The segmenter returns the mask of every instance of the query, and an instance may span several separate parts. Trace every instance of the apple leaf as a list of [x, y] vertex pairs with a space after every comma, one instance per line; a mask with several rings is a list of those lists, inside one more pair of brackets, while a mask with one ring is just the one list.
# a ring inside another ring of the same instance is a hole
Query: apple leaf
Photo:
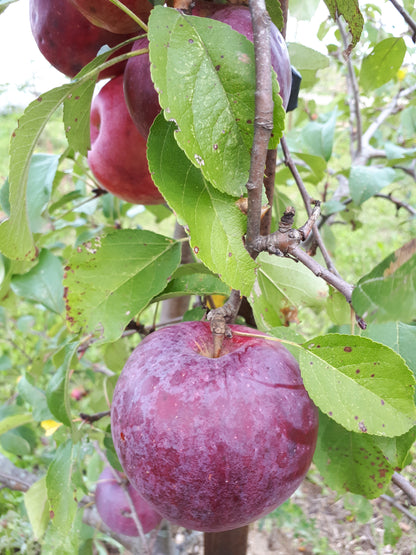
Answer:
[[62, 537], [70, 533], [77, 510], [77, 504], [74, 498], [75, 497], [71, 479], [72, 473], [72, 465], [73, 445], [71, 440], [69, 440], [59, 446], [48, 468], [46, 476], [47, 495], [48, 495], [50, 515], [52, 524]]
[[31, 157], [36, 144], [45, 126], [49, 119], [66, 97], [75, 87], [71, 84], [66, 84], [45, 93], [29, 104], [19, 122], [18, 126], [12, 135], [10, 147], [10, 168], [9, 175], [10, 189], [9, 193], [10, 217], [0, 224], [0, 250], [3, 254], [12, 259], [34, 258], [36, 253], [32, 235], [29, 224], [26, 198], [27, 182]]
[[[173, 240], [149, 231], [125, 229], [111, 232], [79, 247], [69, 260], [64, 281], [66, 289], [66, 304], [68, 325], [73, 332], [82, 329], [87, 333], [100, 332], [101, 340], [113, 341], [120, 337], [129, 321], [148, 305], [152, 298], [164, 289], [168, 280], [180, 262], [181, 244]], [[117, 271], [108, 271], [116, 267]]]
[[26, 413], [16, 414], [8, 416], [4, 418], [0, 421], [0, 435], [4, 434], [11, 430], [28, 423], [33, 421], [33, 417], [32, 414]]
[[352, 38], [351, 42], [348, 46], [343, 55], [349, 55], [360, 39], [364, 24], [364, 19], [359, 8], [359, 4], [358, 0], [324, 0], [333, 19], [336, 21], [339, 16], [343, 16], [348, 25], [348, 29], [351, 34]]
[[161, 301], [169, 298], [187, 295], [201, 295], [199, 296], [218, 294], [228, 296], [230, 293], [230, 288], [214, 274], [210, 272], [207, 267], [200, 263], [188, 263], [178, 268], [173, 274], [171, 279], [164, 290], [152, 300], [157, 301]]
[[49, 523], [49, 505], [47, 496], [46, 475], [44, 475], [29, 488], [24, 494], [24, 502], [27, 513], [35, 538], [39, 540], [44, 534]]
[[352, 304], [356, 313], [361, 315], [366, 321], [381, 323], [389, 321], [397, 321], [410, 322], [414, 319], [416, 312], [416, 239], [413, 239], [387, 257], [368, 274], [360, 279], [353, 291], [352, 298]]
[[416, 326], [406, 324], [402, 322], [389, 322], [382, 324], [374, 324], [368, 327], [363, 333], [364, 336], [386, 345], [402, 356], [408, 366], [416, 376]]
[[415, 379], [402, 358], [388, 347], [367, 338], [347, 335], [330, 334], [315, 338], [305, 343], [299, 358], [303, 381], [314, 403], [325, 413], [349, 431], [392, 437], [403, 434], [416, 424], [416, 408], [413, 400]]
[[350, 171], [349, 182], [349, 187], [352, 199], [356, 205], [360, 205], [382, 189], [394, 181], [396, 177], [396, 173], [394, 169], [386, 167], [382, 168], [359, 166], [353, 166]]
[[385, 438], [377, 436], [352, 432], [347, 430], [325, 415], [320, 412], [318, 440], [314, 458], [314, 462], [327, 485], [340, 493], [350, 492], [363, 495], [368, 498], [375, 498], [380, 496], [389, 486], [392, 474], [396, 470], [400, 470], [405, 464], [407, 454], [416, 437], [415, 428], [403, 435], [395, 438]]
[[177, 145], [173, 137], [175, 126], [172, 122], [166, 122], [162, 115], [158, 115], [152, 126], [148, 141], [148, 153], [149, 167], [156, 185], [178, 218], [186, 227], [190, 235], [191, 245], [196, 256], [213, 272], [217, 274], [229, 287], [240, 290], [245, 295], [249, 294], [254, 282], [256, 265], [245, 249], [242, 238], [246, 230], [246, 219], [235, 203], [236, 199], [215, 189], [203, 176], [200, 170], [191, 163]]
[[[152, 78], [159, 93], [159, 100], [167, 119], [174, 121], [179, 128], [174, 137], [193, 164], [201, 170], [204, 176], [214, 187], [227, 194], [238, 196], [244, 193], [248, 178], [254, 130], [255, 72], [253, 44], [242, 35], [231, 29], [229, 25], [207, 18], [187, 16], [176, 10], [157, 6], [152, 10], [149, 20], [149, 47]], [[274, 115], [273, 147], [283, 133], [285, 114], [278, 91], [277, 78], [273, 72]]]
[[337, 115], [337, 110], [336, 108], [331, 112], [325, 115], [325, 122], [312, 121], [305, 125], [302, 131], [302, 138], [309, 151], [315, 156], [319, 156], [328, 162], [332, 155], [332, 151], [334, 139], [335, 127]]
[[266, 8], [273, 24], [281, 31], [284, 25], [283, 13], [279, 0], [265, 0]]
[[38, 262], [30, 271], [25, 274], [12, 276], [11, 285], [12, 290], [19, 296], [35, 302], [40, 303], [50, 310], [58, 314], [62, 312], [64, 308], [63, 295], [63, 284], [62, 286], [63, 273], [62, 264], [58, 258], [47, 249], [43, 249], [39, 256]]
[[261, 253], [256, 260], [260, 263], [260, 267], [257, 271], [257, 280], [251, 294], [250, 299], [256, 321], [260, 329], [267, 330], [275, 326], [288, 324], [292, 321], [297, 321], [298, 311], [303, 306], [319, 308], [324, 304], [328, 295], [328, 288], [325, 282], [312, 274], [306, 267], [286, 258], [271, 256], [266, 253]]
[[46, 390], [46, 396], [48, 407], [51, 412], [56, 419], [71, 428], [72, 424], [72, 420], [70, 403], [68, 391], [69, 374], [71, 369], [71, 364], [79, 345], [79, 341], [75, 340], [63, 346], [55, 355], [53, 360], [56, 367], [56, 371], [53, 375], [48, 383]]
[[366, 91], [371, 91], [381, 86], [386, 83], [396, 75], [397, 71], [401, 67], [406, 51], [406, 45], [403, 37], [389, 37], [376, 44], [373, 50], [368, 56], [363, 59], [360, 72], [360, 85]]
[[[291, 63], [302, 75], [302, 89], [312, 86], [317, 80], [317, 71], [325, 68], [329, 66], [329, 57], [311, 48], [305, 46], [299, 43], [289, 42], [287, 45]], [[305, 9], [306, 3], [302, 2], [302, 9]], [[292, 11], [292, 6], [290, 6], [290, 11]]]

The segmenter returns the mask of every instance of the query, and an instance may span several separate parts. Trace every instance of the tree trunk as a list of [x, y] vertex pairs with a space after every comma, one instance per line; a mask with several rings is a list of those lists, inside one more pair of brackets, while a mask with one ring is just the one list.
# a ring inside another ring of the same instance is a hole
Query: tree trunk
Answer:
[[246, 555], [248, 536], [248, 526], [244, 526], [230, 531], [212, 533], [208, 532], [204, 533], [204, 555]]

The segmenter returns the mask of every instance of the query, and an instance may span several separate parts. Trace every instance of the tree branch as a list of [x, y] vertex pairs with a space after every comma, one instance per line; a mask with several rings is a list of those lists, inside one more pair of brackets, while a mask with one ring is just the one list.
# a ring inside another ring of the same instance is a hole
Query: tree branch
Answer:
[[398, 0], [390, 0], [390, 1], [396, 9], [402, 16], [413, 32], [412, 34], [412, 38], [413, 42], [416, 42], [416, 22], [415, 22], [404, 8], [404, 7], [400, 5], [397, 1]]
[[[362, 123], [359, 99], [359, 89], [352, 61], [350, 56], [347, 56], [346, 62], [348, 73], [347, 85], [349, 94], [347, 96], [347, 100], [350, 110], [350, 127], [351, 141], [350, 145], [351, 157], [352, 159], [361, 154], [362, 148]], [[348, 45], [347, 35], [343, 23], [339, 17], [337, 17], [337, 22], [343, 42], [344, 51], [347, 49]], [[356, 149], [354, 149], [354, 141], [356, 141]]]
[[256, 255], [252, 248], [252, 244], [260, 233], [262, 188], [269, 141], [273, 127], [272, 75], [270, 70], [271, 64], [270, 29], [270, 18], [266, 9], [264, 0], [251, 0], [249, 4], [252, 21], [255, 57], [256, 78], [254, 135], [249, 177], [246, 187], [248, 192], [248, 202], [246, 248], [254, 259]]
[[404, 476], [394, 471], [392, 478], [392, 482], [404, 492], [408, 498], [411, 505], [416, 506], [416, 490]]

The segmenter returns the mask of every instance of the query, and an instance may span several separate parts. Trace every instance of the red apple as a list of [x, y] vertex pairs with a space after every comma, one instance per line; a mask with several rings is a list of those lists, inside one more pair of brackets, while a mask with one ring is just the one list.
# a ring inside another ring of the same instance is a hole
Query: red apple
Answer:
[[[176, 524], [192, 529], [217, 532], [241, 527], [265, 515], [282, 503], [295, 491], [308, 471], [316, 444], [318, 425], [317, 411], [304, 388], [296, 359], [280, 344], [257, 336], [260, 332], [243, 326], [230, 326], [234, 336], [225, 339], [219, 358], [212, 358], [213, 342], [209, 324], [205, 322], [185, 322], [158, 330], [144, 339], [130, 356], [117, 382], [112, 403], [111, 419], [114, 444], [121, 464], [129, 480], [145, 499], [165, 518]], [[250, 333], [255, 337], [239, 336], [238, 332]]]
[[129, 202], [146, 205], [163, 203], [164, 199], [154, 184], [149, 171], [146, 155], [146, 140], [136, 128], [130, 116], [126, 106], [123, 91], [123, 76], [120, 75], [107, 83], [93, 100], [91, 108], [90, 124], [91, 140], [91, 149], [88, 154], [88, 164], [94, 175], [103, 188], [120, 198]]
[[[45, 58], [57, 69], [69, 77], [73, 77], [88, 63], [96, 56], [101, 47], [105, 45], [113, 47], [132, 36], [116, 34], [92, 25], [69, 0], [30, 0], [29, 6], [31, 30], [39, 49]], [[99, 78], [108, 78], [122, 73], [127, 63], [123, 62], [115, 65], [100, 74]], [[131, 48], [131, 44], [119, 50], [117, 54], [128, 52]]]
[[[138, 536], [139, 534], [137, 527], [131, 513], [131, 507], [128, 500], [127, 493], [133, 504], [144, 533], [148, 533], [160, 524], [162, 518], [140, 495], [127, 481], [120, 472], [118, 481], [113, 470], [107, 466], [99, 477], [96, 487], [95, 496], [95, 501], [97, 510], [102, 520], [109, 528], [115, 532], [129, 536]], [[120, 483], [123, 478], [126, 482], [126, 486], [127, 494]]]
[[[135, 21], [109, 0], [71, 0], [79, 10], [91, 23], [114, 33], [138, 33], [141, 29]], [[123, 4], [128, 8], [146, 24], [151, 10], [153, 6], [148, 0], [123, 0]]]
[[[271, 22], [270, 29], [271, 53], [271, 64], [276, 73], [280, 88], [280, 95], [282, 99], [284, 108], [286, 108], [289, 100], [291, 88], [292, 78], [291, 66], [288, 52], [285, 41], [277, 27]], [[253, 32], [250, 11], [246, 6], [232, 6], [220, 7], [211, 17], [216, 20], [221, 21], [228, 24], [235, 30], [246, 36], [251, 41], [253, 41]]]
[[[144, 54], [129, 59], [124, 72], [124, 87], [127, 106], [134, 122], [142, 134], [147, 137], [154, 119], [161, 109], [159, 104], [158, 97], [151, 79], [149, 55]], [[242, 6], [227, 6], [206, 2], [197, 2], [192, 14], [218, 20], [228, 24], [235, 30], [243, 34], [252, 42], [253, 36], [251, 19], [249, 8]], [[271, 49], [272, 65], [277, 74], [283, 105], [286, 109], [290, 96], [292, 77], [290, 61], [285, 41], [276, 26], [272, 22], [271, 27]], [[142, 38], [134, 43], [133, 50], [148, 48], [148, 38]]]

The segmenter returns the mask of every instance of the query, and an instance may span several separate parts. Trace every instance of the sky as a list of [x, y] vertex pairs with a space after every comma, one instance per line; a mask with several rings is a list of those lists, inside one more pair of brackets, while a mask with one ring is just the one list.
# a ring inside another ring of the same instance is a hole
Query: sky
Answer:
[[[29, 0], [19, 0], [7, 8], [0, 16], [0, 111], [9, 105], [24, 107], [40, 94], [56, 86], [64, 84], [67, 80], [65, 76], [51, 66], [43, 57], [39, 51], [31, 33], [29, 18]], [[301, 42], [305, 45], [323, 51], [322, 45], [315, 36], [317, 27], [313, 21], [301, 22], [295, 25], [293, 20], [289, 20], [287, 41]], [[401, 18], [391, 4], [382, 0], [374, 0], [374, 3], [380, 4], [387, 21], [396, 24], [396, 33], [407, 30]], [[315, 19], [320, 22], [328, 11], [322, 0]], [[313, 34], [309, 31], [313, 29]]]

